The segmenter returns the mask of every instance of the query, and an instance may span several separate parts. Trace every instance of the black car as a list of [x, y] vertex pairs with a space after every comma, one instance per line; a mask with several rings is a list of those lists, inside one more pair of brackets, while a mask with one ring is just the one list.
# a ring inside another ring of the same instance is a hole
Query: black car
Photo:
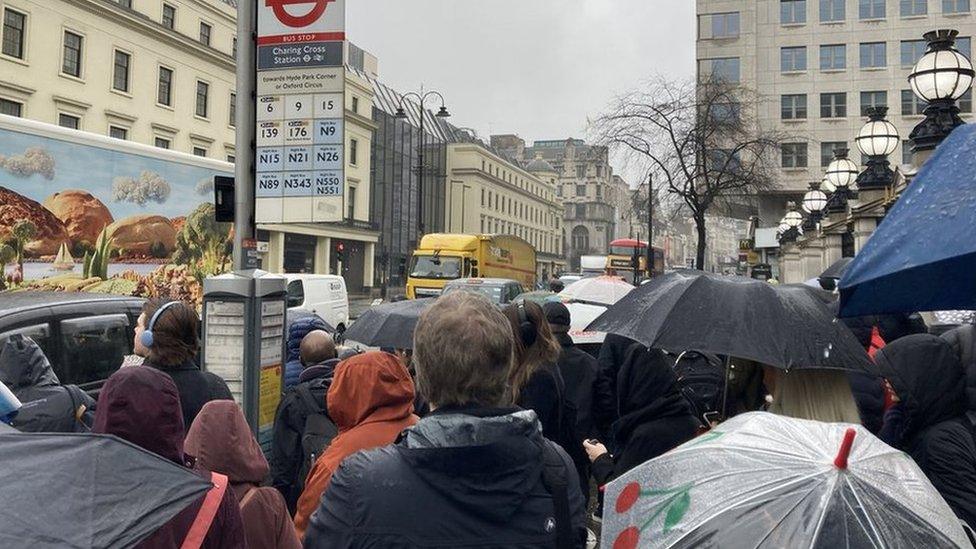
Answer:
[[91, 393], [97, 393], [106, 379], [120, 367], [124, 356], [133, 353], [134, 331], [145, 299], [132, 297], [83, 293], [26, 291], [22, 292], [0, 292], [0, 349], [11, 334], [22, 334], [35, 340], [48, 357], [61, 383], [74, 384]]

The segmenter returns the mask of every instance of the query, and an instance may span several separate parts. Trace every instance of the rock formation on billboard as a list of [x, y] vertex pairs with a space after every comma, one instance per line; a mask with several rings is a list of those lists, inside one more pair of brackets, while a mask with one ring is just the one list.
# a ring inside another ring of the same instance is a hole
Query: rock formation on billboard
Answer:
[[169, 219], [159, 215], [135, 215], [117, 221], [110, 225], [108, 231], [112, 244], [122, 257], [140, 256], [167, 257], [171, 254], [176, 245], [176, 231]]
[[37, 230], [34, 239], [25, 245], [26, 256], [33, 257], [57, 254], [62, 243], [69, 242], [68, 234], [63, 223], [49, 210], [37, 202], [4, 187], [0, 185], [0, 243], [10, 239], [12, 229], [16, 223], [22, 220], [27, 220], [33, 223]]
[[43, 202], [43, 206], [52, 212], [63, 223], [74, 248], [85, 247], [92, 247], [103, 228], [113, 223], [114, 219], [110, 211], [103, 203], [88, 192], [83, 190], [69, 189], [52, 194]]

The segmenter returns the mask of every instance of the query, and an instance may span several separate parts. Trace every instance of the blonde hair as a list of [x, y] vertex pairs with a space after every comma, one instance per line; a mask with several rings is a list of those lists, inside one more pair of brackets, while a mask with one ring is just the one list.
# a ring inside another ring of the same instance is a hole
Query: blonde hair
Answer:
[[777, 371], [772, 401], [768, 411], [776, 414], [790, 417], [828, 422], [838, 422], [860, 424], [861, 420], [857, 406], [852, 394], [846, 372], [838, 370], [797, 370], [789, 372]]

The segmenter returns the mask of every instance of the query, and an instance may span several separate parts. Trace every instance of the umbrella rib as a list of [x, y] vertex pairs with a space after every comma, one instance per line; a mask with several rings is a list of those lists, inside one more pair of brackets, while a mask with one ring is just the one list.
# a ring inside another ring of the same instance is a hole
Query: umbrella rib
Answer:
[[[765, 455], [770, 455], [778, 457], [789, 457], [806, 463], [819, 464], [825, 464], [824, 461], [813, 459], [797, 453], [793, 453], [785, 451], [772, 451], [750, 446], [740, 446], [733, 444], [724, 444], [711, 447], [714, 449], [718, 448], [726, 450], [737, 450], [741, 452], [753, 453]], [[708, 447], [707, 445], [697, 445], [687, 448], [679, 447], [672, 450], [662, 456], [675, 456]]]
[[864, 520], [870, 528], [874, 538], [873, 542], [875, 547], [883, 547], [883, 539], [873, 521], [868, 513], [864, 511], [865, 507], [852, 482], [850, 477], [845, 477], [845, 483], [849, 488], [852, 495], [857, 502], [862, 511], [860, 514], [854, 513], [855, 510], [851, 507], [849, 502], [845, 499], [845, 504], [859, 521], [862, 516]]
[[[820, 511], [820, 515], [817, 521], [816, 527], [810, 540], [809, 549], [813, 549], [814, 548], [826, 517], [828, 506], [824, 506]], [[836, 486], [840, 475], [838, 474], [829, 479], [830, 487], [829, 485], [828, 493], [832, 493], [836, 490]]]

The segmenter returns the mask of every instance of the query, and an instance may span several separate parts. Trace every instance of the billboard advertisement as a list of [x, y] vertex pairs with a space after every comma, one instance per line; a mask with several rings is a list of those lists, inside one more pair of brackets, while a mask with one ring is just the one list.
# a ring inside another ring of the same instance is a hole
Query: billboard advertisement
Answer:
[[[187, 274], [202, 275], [225, 270], [230, 247], [230, 225], [220, 226], [213, 222], [213, 175], [234, 175], [232, 164], [22, 119], [0, 116], [0, 260], [5, 286], [15, 278], [20, 283], [46, 279], [64, 280], [63, 289], [117, 289], [111, 293], [126, 293], [145, 276], [165, 265], [182, 265]], [[127, 272], [127, 281], [108, 282]], [[92, 258], [97, 258], [94, 270], [90, 264]]]

